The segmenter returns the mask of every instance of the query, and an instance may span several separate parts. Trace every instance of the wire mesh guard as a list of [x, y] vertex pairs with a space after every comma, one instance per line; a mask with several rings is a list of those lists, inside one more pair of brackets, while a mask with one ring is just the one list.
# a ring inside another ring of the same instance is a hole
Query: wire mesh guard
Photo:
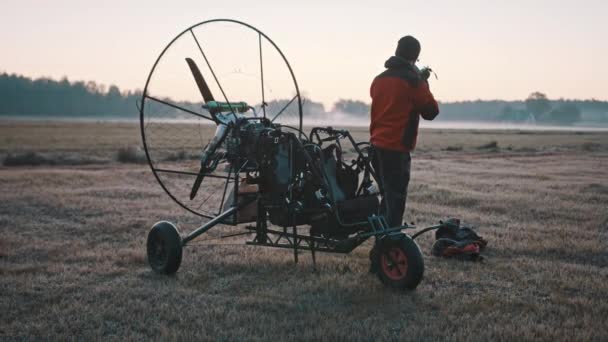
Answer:
[[199, 23], [180, 33], [160, 54], [149, 75], [141, 100], [140, 119], [143, 143], [149, 163], [159, 183], [171, 198], [184, 208], [198, 215], [210, 218], [218, 215], [222, 210], [236, 178], [233, 166], [226, 162], [219, 165], [215, 171], [206, 175], [197, 196], [191, 200], [190, 193], [199, 170], [202, 150], [215, 136], [216, 124], [210, 112], [202, 108], [209, 96], [197, 84], [186, 60], [190, 58], [198, 67], [215, 101], [231, 103], [244, 102], [254, 108], [244, 115], [266, 117], [276, 123], [302, 128], [302, 103], [296, 80], [287, 60], [275, 44], [264, 33], [245, 23], [226, 19], [219, 19]]

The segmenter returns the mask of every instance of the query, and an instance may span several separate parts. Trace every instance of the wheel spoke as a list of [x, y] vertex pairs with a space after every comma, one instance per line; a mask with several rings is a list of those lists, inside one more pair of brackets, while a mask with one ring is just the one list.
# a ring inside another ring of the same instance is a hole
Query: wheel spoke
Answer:
[[[196, 177], [200, 174], [197, 172], [183, 171], [176, 170], [164, 169], [154, 168], [153, 170], [157, 172], [184, 175], [192, 176]], [[205, 177], [214, 178], [226, 179], [230, 179], [230, 177], [229, 176], [225, 176], [210, 174], [205, 174]]]
[[402, 251], [395, 250], [393, 256], [393, 260], [394, 260], [396, 264], [401, 264], [405, 263], [405, 256]]
[[195, 42], [205, 61], [215, 81], [231, 111], [234, 116], [236, 116], [234, 109], [232, 107], [231, 103], [228, 99], [212, 67], [197, 38], [191, 28], [190, 30], [189, 30]]
[[279, 112], [272, 118], [271, 122], [273, 122], [289, 107], [298, 96], [298, 94], [296, 94]]
[[261, 105], [263, 113], [263, 117], [266, 118], [266, 109], [265, 111], [266, 104], [265, 100], [264, 81], [263, 61], [262, 46], [262, 35], [258, 31], [259, 50], [260, 67], [261, 83], [261, 85], [262, 105]]
[[160, 99], [154, 97], [149, 95], [144, 95], [146, 99], [147, 98], [154, 101], [168, 106], [182, 111], [193, 115], [199, 117], [212, 121], [214, 121], [213, 119], [209, 117], [204, 115], [182, 107], [167, 101]]
[[387, 277], [388, 277], [392, 280], [399, 280], [404, 278], [407, 273], [407, 257], [402, 249], [397, 247], [393, 247], [384, 253], [381, 258], [382, 267]]

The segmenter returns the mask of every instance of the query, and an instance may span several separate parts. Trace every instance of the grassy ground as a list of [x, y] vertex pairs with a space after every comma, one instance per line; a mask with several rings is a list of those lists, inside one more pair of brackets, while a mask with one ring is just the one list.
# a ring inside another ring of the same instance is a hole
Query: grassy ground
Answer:
[[[25, 152], [95, 154], [105, 162], [86, 165], [0, 167], [0, 339], [65, 339], [69, 338], [251, 340], [323, 339], [362, 340], [476, 339], [607, 340], [608, 303], [604, 299], [608, 286], [608, 133], [568, 133], [421, 131], [419, 150], [414, 156], [407, 219], [423, 226], [453, 215], [479, 227], [478, 232], [490, 241], [483, 264], [431, 258], [432, 233], [418, 240], [425, 255], [426, 277], [416, 291], [403, 294], [386, 289], [367, 271], [369, 243], [347, 255], [318, 255], [318, 272], [313, 274], [309, 254], [303, 253], [295, 266], [289, 251], [241, 246], [242, 239], [232, 239], [236, 246], [187, 246], [181, 268], [174, 278], [152, 274], [145, 260], [145, 236], [151, 224], [164, 218], [178, 223], [184, 232], [201, 222], [167, 199], [146, 165], [115, 163], [113, 155], [121, 147], [139, 144], [138, 128], [130, 124], [4, 123], [0, 123], [0, 152], [4, 154]], [[354, 130], [363, 138], [365, 131]]]

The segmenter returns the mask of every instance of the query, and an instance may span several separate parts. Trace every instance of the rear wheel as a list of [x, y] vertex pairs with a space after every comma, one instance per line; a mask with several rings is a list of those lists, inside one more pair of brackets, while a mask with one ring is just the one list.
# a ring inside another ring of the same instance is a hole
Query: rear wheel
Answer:
[[155, 224], [149, 232], [147, 240], [147, 251], [148, 261], [151, 267], [155, 272], [163, 274], [173, 274], [179, 269], [182, 257], [182, 243], [181, 238], [177, 229], [171, 222], [162, 221]]
[[408, 235], [403, 235], [395, 238], [387, 237], [377, 242], [371, 255], [373, 264], [372, 268], [384, 284], [392, 288], [404, 290], [412, 290], [416, 288], [423, 278], [424, 268], [424, 263], [422, 254], [417, 244]]

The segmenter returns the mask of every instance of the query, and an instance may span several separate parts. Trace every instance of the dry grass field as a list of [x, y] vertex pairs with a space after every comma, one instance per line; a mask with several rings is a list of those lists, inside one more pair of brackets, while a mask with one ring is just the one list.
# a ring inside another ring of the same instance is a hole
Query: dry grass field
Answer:
[[[369, 242], [348, 255], [317, 255], [317, 272], [313, 272], [309, 253], [300, 254], [300, 264], [294, 265], [292, 252], [241, 245], [247, 238], [235, 238], [220, 246], [214, 240], [185, 248], [181, 270], [173, 277], [155, 275], [146, 264], [145, 237], [152, 224], [160, 220], [174, 221], [186, 233], [202, 221], [178, 207], [163, 193], [146, 164], [116, 162], [116, 153], [121, 147], [141, 145], [138, 126], [127, 123], [86, 123], [0, 122], [0, 158], [33, 152], [51, 159], [65, 156], [71, 162], [34, 166], [0, 166], [0, 340], [182, 339], [193, 340], [534, 340], [608, 340], [608, 207], [608, 133], [422, 130], [413, 165], [406, 218], [421, 226], [452, 216], [474, 225], [489, 242], [482, 264], [431, 257], [432, 233], [417, 240], [425, 256], [426, 276], [415, 292], [403, 293], [387, 290], [368, 270]], [[355, 129], [356, 135], [365, 139], [365, 129]], [[221, 228], [209, 233], [215, 238]]]

